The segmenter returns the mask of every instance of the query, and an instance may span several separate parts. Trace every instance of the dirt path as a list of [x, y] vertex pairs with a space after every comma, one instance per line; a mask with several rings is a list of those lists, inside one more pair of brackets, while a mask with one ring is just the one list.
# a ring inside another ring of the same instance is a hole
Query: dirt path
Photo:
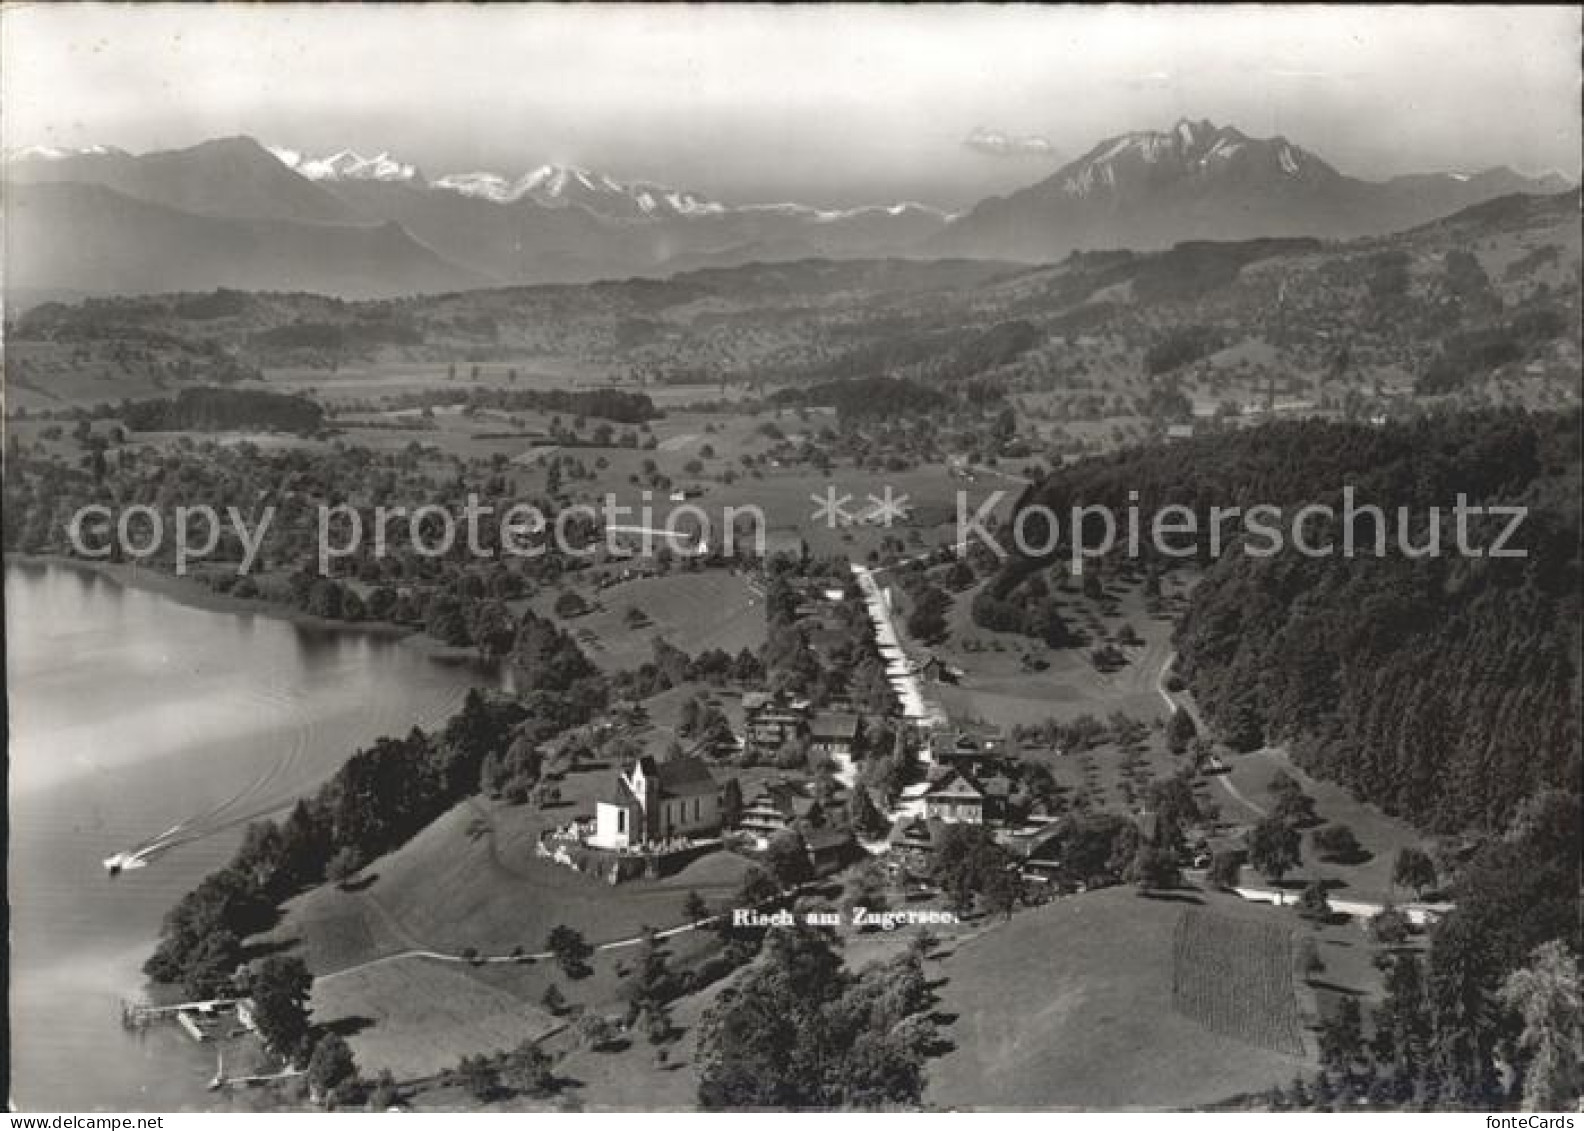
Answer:
[[[1171, 711], [1184, 710], [1194, 724], [1197, 733], [1209, 739], [1212, 733], [1191, 694], [1187, 691], [1172, 693], [1166, 686], [1166, 681], [1176, 658], [1176, 651], [1168, 651], [1155, 682], [1157, 689]], [[1233, 783], [1226, 772], [1213, 775], [1227, 794], [1255, 816], [1264, 817], [1268, 815], [1268, 810], [1252, 800]]]

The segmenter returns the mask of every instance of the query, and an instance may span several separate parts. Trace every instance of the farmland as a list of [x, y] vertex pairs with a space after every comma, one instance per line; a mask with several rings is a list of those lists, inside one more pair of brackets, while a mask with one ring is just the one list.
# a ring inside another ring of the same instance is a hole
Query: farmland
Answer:
[[[735, 656], [741, 649], [757, 650], [764, 642], [765, 623], [762, 599], [744, 576], [719, 570], [629, 580], [600, 590], [593, 610], [564, 622], [577, 637], [591, 660], [607, 671], [634, 669], [652, 658], [652, 640], [658, 637], [691, 655], [716, 648]], [[548, 592], [536, 601], [542, 614], [552, 614], [555, 603]]]
[[1172, 1008], [1211, 1031], [1272, 1052], [1296, 1057], [1305, 1054], [1293, 976], [1295, 955], [1290, 931], [1278, 920], [1237, 918], [1196, 907], [1184, 913], [1177, 923], [1173, 944]]
[[[926, 1102], [954, 1108], [1175, 1108], [1198, 1105], [1288, 1082], [1304, 1060], [1210, 1031], [1173, 1009], [1174, 948], [1179, 920], [1194, 908], [1176, 899], [1147, 899], [1130, 889], [1112, 889], [1063, 900], [1016, 916], [1010, 922], [963, 943], [942, 963], [941, 1014], [956, 1017], [945, 1034], [956, 1046], [932, 1064]], [[1233, 902], [1206, 895], [1207, 904], [1233, 915], [1250, 913]]]

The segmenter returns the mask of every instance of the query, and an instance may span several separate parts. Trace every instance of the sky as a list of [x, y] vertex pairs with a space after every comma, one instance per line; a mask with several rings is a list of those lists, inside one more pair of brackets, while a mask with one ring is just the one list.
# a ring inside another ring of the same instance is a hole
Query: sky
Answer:
[[953, 207], [1037, 181], [1108, 136], [1137, 129], [1167, 129], [1181, 117], [1233, 124], [1255, 136], [1283, 135], [1357, 177], [1509, 165], [1530, 172], [1557, 170], [1580, 177], [1580, 13], [1576, 8], [1450, 7], [853, 7], [264, 5], [6, 5], [0, 12], [0, 143], [6, 148], [108, 144], [139, 152], [240, 134], [318, 155], [344, 148], [413, 160], [429, 175], [483, 169], [514, 175], [547, 161], [582, 165], [628, 179], [649, 178], [735, 202], [794, 199], [832, 206], [909, 199]]

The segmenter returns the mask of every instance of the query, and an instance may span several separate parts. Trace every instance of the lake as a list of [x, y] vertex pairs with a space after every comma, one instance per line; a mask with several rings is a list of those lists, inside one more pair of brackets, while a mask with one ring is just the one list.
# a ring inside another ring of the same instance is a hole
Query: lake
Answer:
[[[119, 1002], [138, 993], [163, 913], [204, 875], [228, 861], [248, 820], [279, 811], [323, 780], [357, 748], [380, 736], [441, 722], [457, 709], [470, 686], [500, 684], [500, 676], [483, 664], [438, 662], [393, 639], [371, 633], [310, 627], [264, 616], [204, 611], [68, 566], [6, 564], [5, 615], [9, 721], [12, 1103], [22, 1110], [187, 1110], [215, 1104], [205, 1086], [215, 1070], [214, 1054], [167, 1023], [134, 1035], [121, 1028]], [[110, 878], [101, 861], [112, 854], [142, 850], [146, 865]]]

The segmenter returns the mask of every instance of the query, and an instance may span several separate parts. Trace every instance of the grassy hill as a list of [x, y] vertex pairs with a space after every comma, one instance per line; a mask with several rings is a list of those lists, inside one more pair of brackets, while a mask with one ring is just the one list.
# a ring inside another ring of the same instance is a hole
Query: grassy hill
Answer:
[[[1063, 900], [1016, 916], [1005, 925], [961, 943], [942, 966], [939, 1013], [955, 1018], [944, 1034], [956, 1047], [930, 1066], [926, 1103], [949, 1108], [1011, 1108], [1144, 1109], [1189, 1107], [1287, 1083], [1304, 1064], [1302, 1057], [1211, 1031], [1173, 1006], [1175, 966], [1175, 936], [1184, 915], [1212, 913], [1230, 922], [1269, 922], [1269, 915], [1214, 896], [1206, 909], [1174, 899], [1147, 899], [1128, 887]], [[1224, 979], [1205, 989], [1235, 1004], [1244, 994], [1253, 1002], [1263, 987]]]

